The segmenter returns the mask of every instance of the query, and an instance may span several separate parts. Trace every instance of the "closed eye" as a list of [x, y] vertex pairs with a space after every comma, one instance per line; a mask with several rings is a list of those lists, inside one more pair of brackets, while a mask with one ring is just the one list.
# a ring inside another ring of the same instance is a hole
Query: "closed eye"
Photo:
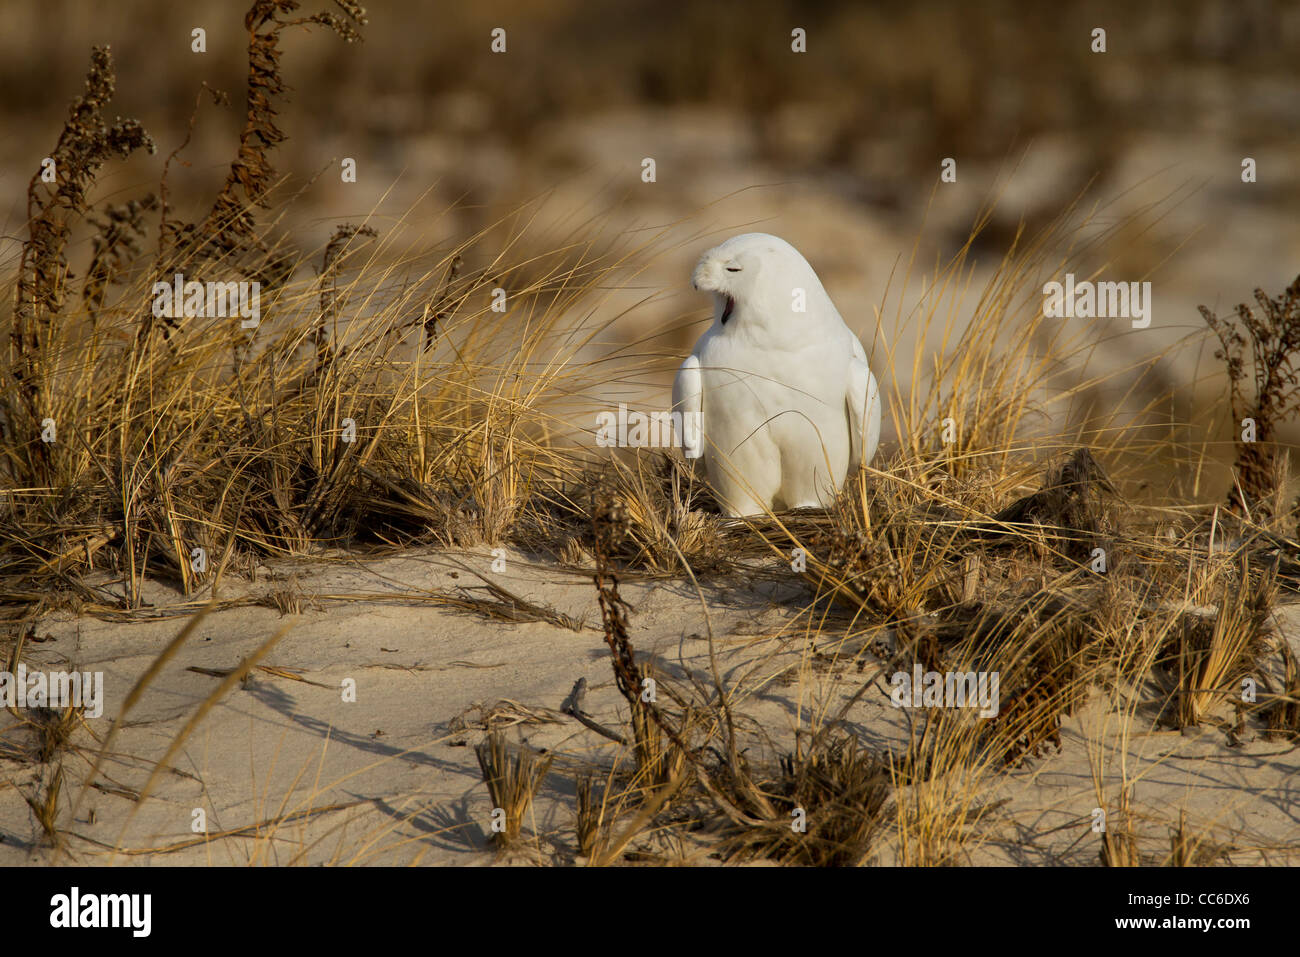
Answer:
[[725, 267], [726, 271], [733, 272], [737, 272], [742, 271], [742, 267]]

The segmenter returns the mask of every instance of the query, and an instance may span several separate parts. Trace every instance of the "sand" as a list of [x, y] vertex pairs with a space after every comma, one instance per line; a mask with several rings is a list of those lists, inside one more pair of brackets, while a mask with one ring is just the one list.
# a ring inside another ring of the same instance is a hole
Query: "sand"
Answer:
[[[573, 863], [574, 768], [611, 766], [621, 748], [560, 710], [578, 678], [588, 682], [584, 711], [597, 723], [622, 730], [627, 712], [615, 688], [590, 576], [509, 551], [499, 572], [488, 550], [411, 552], [387, 558], [270, 562], [251, 581], [225, 580], [216, 599], [232, 605], [210, 612], [129, 712], [93, 787], [87, 787], [91, 764], [133, 684], [194, 612], [194, 605], [162, 584], [149, 584], [146, 609], [124, 621], [61, 613], [42, 620], [24, 654], [28, 669], [76, 667], [105, 673], [103, 714], [79, 727], [63, 757], [62, 850], [45, 845], [24, 796], [37, 796], [49, 771], [30, 757], [33, 736], [5, 712], [0, 737], [0, 864], [490, 864], [499, 861]], [[1127, 723], [1099, 691], [1080, 712], [1063, 720], [1061, 747], [990, 778], [973, 792], [982, 812], [966, 860], [999, 864], [1096, 864], [1100, 838], [1091, 828], [1096, 799], [1091, 762], [1103, 768], [1107, 799], [1117, 801], [1123, 757], [1142, 854], [1160, 859], [1182, 811], [1206, 859], [1237, 864], [1293, 860], [1286, 846], [1300, 831], [1296, 746], [1250, 734], [1235, 743], [1224, 728], [1208, 726], [1185, 733], [1155, 729], [1142, 709]], [[689, 672], [711, 687], [708, 632], [712, 631], [720, 673], [733, 689], [744, 675], [773, 677], [735, 701], [739, 724], [755, 761], [787, 749], [826, 704], [837, 708], [865, 679], [854, 662], [832, 660], [834, 649], [890, 639], [884, 632], [865, 636], [835, 616], [813, 620], [805, 587], [793, 580], [702, 585], [704, 602], [686, 579], [624, 581], [637, 656], [678, 679]], [[501, 856], [490, 841], [491, 805], [472, 746], [482, 740], [487, 715], [514, 740], [551, 754], [554, 762], [525, 825], [533, 834], [522, 849]], [[579, 631], [546, 621], [506, 622], [444, 603], [462, 587], [484, 598], [476, 573], [585, 625]], [[139, 796], [154, 766], [230, 669], [286, 624], [289, 629], [247, 681], [234, 687], [204, 716], [145, 799]], [[846, 715], [848, 726], [869, 746], [904, 741], [909, 714], [892, 706], [882, 679]], [[708, 826], [684, 838], [650, 833], [632, 843], [633, 859], [716, 864], [717, 834]], [[245, 602], [288, 591], [298, 595], [300, 615]], [[1277, 620], [1300, 652], [1300, 607], [1281, 608]], [[884, 865], [899, 861], [897, 844], [886, 835], [871, 859]], [[347, 681], [355, 682], [355, 701], [344, 701]]]

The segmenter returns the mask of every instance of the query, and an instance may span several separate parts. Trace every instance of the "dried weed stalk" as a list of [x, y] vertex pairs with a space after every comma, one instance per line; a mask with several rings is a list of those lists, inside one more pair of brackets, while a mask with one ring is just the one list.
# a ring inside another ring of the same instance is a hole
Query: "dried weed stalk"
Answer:
[[301, 6], [297, 0], [255, 0], [244, 18], [248, 37], [248, 88], [245, 106], [245, 123], [241, 132], [238, 151], [225, 181], [205, 220], [197, 228], [197, 246], [192, 253], [215, 258], [253, 248], [266, 250], [257, 236], [253, 209], [266, 206], [266, 198], [277, 177], [269, 155], [286, 137], [276, 123], [276, 103], [288, 90], [281, 73], [281, 33], [287, 28], [323, 25], [349, 43], [362, 39], [358, 27], [367, 24], [365, 8], [353, 0], [335, 0], [344, 16], [326, 12], [304, 17], [289, 17]]
[[[1271, 298], [1261, 289], [1255, 289], [1256, 309], [1245, 303], [1237, 305], [1235, 313], [1221, 318], [1204, 306], [1199, 307], [1200, 313], [1221, 344], [1214, 355], [1224, 362], [1230, 385], [1230, 399], [1238, 441], [1236, 466], [1237, 482], [1228, 494], [1229, 506], [1250, 511], [1273, 491], [1274, 440], [1280, 424], [1294, 416], [1300, 404], [1300, 276], [1278, 298]], [[1254, 420], [1253, 442], [1242, 437], [1249, 427], [1244, 420]]]

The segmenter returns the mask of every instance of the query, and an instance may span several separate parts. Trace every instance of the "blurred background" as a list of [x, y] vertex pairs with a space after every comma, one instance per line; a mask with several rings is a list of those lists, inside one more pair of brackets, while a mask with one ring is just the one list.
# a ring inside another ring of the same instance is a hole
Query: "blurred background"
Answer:
[[[1127, 366], [1137, 354], [1159, 355], [1203, 327], [1197, 304], [1226, 312], [1258, 287], [1278, 295], [1300, 270], [1300, 3], [1271, 0], [1051, 3], [1017, 0], [793, 3], [776, 0], [667, 4], [659, 0], [487, 0], [453, 3], [371, 1], [364, 42], [348, 46], [324, 29], [285, 33], [284, 74], [294, 89], [278, 121], [288, 136], [275, 161], [301, 194], [283, 223], [305, 249], [321, 247], [337, 223], [374, 214], [377, 227], [418, 218], [432, 243], [451, 243], [532, 201], [531, 241], [540, 245], [597, 221], [611, 234], [659, 236], [636, 279], [605, 306], [612, 313], [639, 302], [609, 335], [624, 343], [663, 333], [648, 349], [665, 360], [647, 387], [660, 390], [710, 315], [710, 303], [687, 287], [690, 268], [703, 249], [737, 231], [764, 230], [786, 237], [813, 263], [849, 325], [871, 346], [891, 275], [915, 256], [919, 274], [961, 248], [981, 207], [997, 204], [976, 246], [970, 309], [1021, 224], [1032, 233], [1080, 197], [1113, 232], [1091, 262], [1106, 279], [1153, 282], [1154, 319], [1150, 330], [1130, 331], [1122, 320], [1089, 361]], [[0, 187], [8, 263], [23, 230], [25, 184], [58, 136], [70, 99], [80, 91], [92, 44], [111, 44], [119, 76], [111, 113], [138, 118], [157, 140], [159, 152], [105, 172], [98, 196], [120, 199], [156, 185], [164, 156], [181, 143], [202, 81], [231, 94], [231, 106], [201, 105], [193, 138], [169, 184], [182, 215], [201, 216], [226, 174], [242, 120], [246, 55], [242, 0], [172, 3], [143, 0], [6, 0], [0, 43]], [[1174, 391], [1179, 419], [1218, 414], [1224, 389], [1203, 349], [1169, 354], [1145, 389]], [[335, 163], [346, 155], [358, 160], [358, 183], [340, 183]], [[937, 184], [943, 158], [956, 159], [957, 182]], [[207, 53], [190, 52], [193, 28], [206, 29]], [[1257, 161], [1257, 183], [1242, 183], [1242, 158]], [[490, 52], [492, 29], [506, 30], [506, 53]], [[1092, 30], [1106, 30], [1106, 53], [1092, 53]], [[1114, 401], [1142, 403], [1118, 379]], [[645, 157], [656, 160], [656, 182], [641, 181]], [[795, 27], [806, 32], [806, 53], [790, 49]], [[306, 0], [302, 13], [331, 9], [325, 0]]]

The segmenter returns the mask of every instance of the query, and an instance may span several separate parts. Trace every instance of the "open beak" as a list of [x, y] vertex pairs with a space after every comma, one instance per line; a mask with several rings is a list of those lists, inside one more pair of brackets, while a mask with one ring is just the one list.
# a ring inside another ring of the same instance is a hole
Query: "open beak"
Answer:
[[721, 323], [725, 325], [733, 313], [735, 306], [735, 301], [733, 297], [728, 295], [720, 318]]

